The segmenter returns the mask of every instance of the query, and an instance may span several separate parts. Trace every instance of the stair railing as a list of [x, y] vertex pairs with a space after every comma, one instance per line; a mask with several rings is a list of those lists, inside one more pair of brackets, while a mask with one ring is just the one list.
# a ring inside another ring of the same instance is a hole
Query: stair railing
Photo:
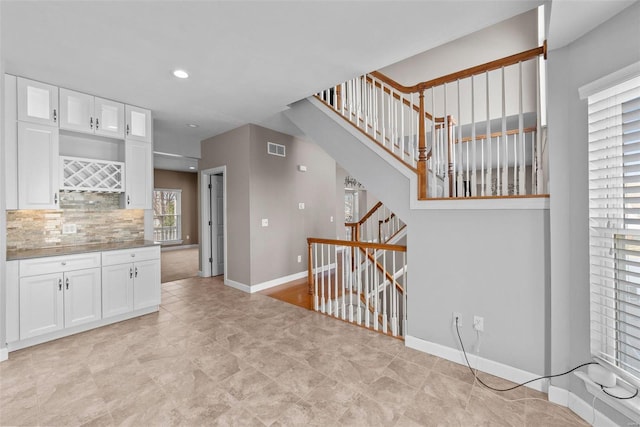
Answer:
[[[540, 56], [546, 57], [546, 41], [543, 46], [410, 86], [403, 86], [378, 71], [355, 78], [315, 95], [363, 133], [417, 174], [419, 199], [446, 197], [502, 197], [539, 195], [545, 192], [543, 165], [545, 148], [541, 126], [540, 83]], [[479, 140], [480, 133], [489, 136]]]
[[308, 281], [313, 300], [314, 310], [353, 323], [397, 337], [403, 337], [406, 329], [407, 275], [406, 246], [375, 243], [308, 238]]
[[380, 202], [377, 202], [358, 222], [348, 222], [344, 224], [347, 230], [347, 235], [351, 241], [358, 241], [380, 243], [386, 243], [391, 238], [395, 236], [406, 225], [396, 215]]

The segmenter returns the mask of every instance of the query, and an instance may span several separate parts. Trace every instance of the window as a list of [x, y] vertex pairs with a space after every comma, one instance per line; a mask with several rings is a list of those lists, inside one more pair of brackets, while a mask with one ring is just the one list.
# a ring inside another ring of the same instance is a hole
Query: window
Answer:
[[162, 243], [182, 243], [181, 230], [181, 190], [177, 189], [155, 189], [153, 198], [154, 218], [154, 241]]
[[636, 382], [640, 382], [640, 76], [626, 79], [621, 83], [588, 96], [589, 132], [589, 194], [590, 248], [591, 339], [592, 355], [631, 376]]

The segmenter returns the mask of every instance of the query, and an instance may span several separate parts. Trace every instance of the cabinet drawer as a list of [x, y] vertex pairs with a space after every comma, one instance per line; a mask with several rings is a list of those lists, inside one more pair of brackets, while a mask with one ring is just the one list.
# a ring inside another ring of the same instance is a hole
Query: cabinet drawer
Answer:
[[73, 255], [50, 257], [38, 258], [25, 260], [21, 260], [19, 266], [20, 277], [39, 275], [43, 274], [64, 272], [83, 269], [101, 267], [101, 261], [100, 252]]
[[160, 258], [160, 246], [155, 246], [153, 247], [110, 251], [102, 253], [102, 265], [104, 266], [122, 264], [126, 263], [158, 259]]

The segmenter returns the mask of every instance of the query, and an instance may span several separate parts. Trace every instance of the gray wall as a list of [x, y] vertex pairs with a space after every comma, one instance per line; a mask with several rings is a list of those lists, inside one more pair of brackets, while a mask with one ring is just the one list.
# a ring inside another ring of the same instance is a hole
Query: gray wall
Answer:
[[[4, 169], [5, 159], [5, 152], [4, 131], [5, 127], [4, 118], [4, 101], [5, 97], [4, 90], [4, 78], [5, 68], [4, 59], [0, 59], [0, 101], [0, 130], [0, 164], [3, 170], [0, 174], [0, 269], [0, 349], [6, 348], [6, 327], [5, 323], [6, 315], [6, 275], [5, 271], [6, 267], [6, 236], [5, 232], [6, 228], [6, 186]], [[2, 44], [0, 41], [0, 58], [3, 58], [2, 53]]]
[[228, 239], [227, 244], [227, 270], [225, 274], [225, 278], [241, 283], [250, 284], [250, 229], [249, 225], [250, 217], [250, 182], [249, 169], [250, 147], [250, 126], [244, 126], [201, 142], [202, 157], [199, 167], [203, 170], [226, 165], [227, 195], [227, 209], [228, 215], [226, 219]]
[[[549, 52], [548, 63], [550, 175], [551, 209], [550, 225], [551, 229], [551, 322], [551, 364], [553, 371], [561, 371], [590, 359], [589, 340], [588, 182], [588, 149], [587, 102], [579, 99], [578, 88], [588, 83], [640, 60], [640, 2], [634, 5], [564, 48]], [[590, 398], [581, 381], [572, 375], [552, 382], [579, 395], [587, 402]], [[627, 422], [619, 418], [621, 424]]]
[[[203, 141], [200, 166], [202, 170], [227, 165], [227, 255], [228, 271], [225, 278], [247, 285], [254, 285], [305, 271], [307, 267], [307, 237], [335, 238], [336, 225], [329, 220], [336, 213], [336, 163], [316, 145], [304, 140], [255, 125], [246, 125], [232, 131]], [[267, 141], [285, 145], [287, 157], [267, 155]], [[298, 165], [305, 165], [308, 172], [298, 172]], [[261, 227], [262, 218], [268, 219], [269, 227]], [[297, 209], [300, 202], [305, 204], [305, 210]], [[301, 263], [297, 262], [297, 255], [301, 255]]]
[[[335, 161], [316, 145], [308, 141], [255, 125], [250, 125], [250, 219], [251, 273], [250, 285], [257, 284], [307, 270], [307, 237], [335, 238], [335, 224], [330, 221], [330, 216], [335, 216], [336, 204], [336, 171]], [[286, 158], [267, 154], [267, 141], [284, 145], [286, 149]], [[269, 227], [261, 227], [261, 218], [268, 218]], [[308, 167], [306, 172], [298, 172], [298, 164]], [[303, 211], [298, 208], [299, 202], [305, 204]], [[297, 262], [297, 256], [301, 256], [302, 262]]]
[[473, 315], [485, 317], [485, 330], [480, 356], [538, 374], [544, 374], [547, 361], [547, 300], [549, 284], [548, 264], [548, 209], [532, 210], [427, 210], [409, 209], [409, 182], [404, 176], [368, 147], [370, 142], [358, 132], [349, 132], [350, 128], [305, 100], [295, 103], [287, 113], [294, 123], [309, 135], [367, 187], [368, 193], [373, 193], [408, 225], [407, 253], [408, 261], [408, 335], [451, 348], [457, 348], [455, 332], [452, 328], [452, 314], [455, 310], [463, 315], [462, 333], [469, 343], [475, 342], [475, 332], [472, 328]]

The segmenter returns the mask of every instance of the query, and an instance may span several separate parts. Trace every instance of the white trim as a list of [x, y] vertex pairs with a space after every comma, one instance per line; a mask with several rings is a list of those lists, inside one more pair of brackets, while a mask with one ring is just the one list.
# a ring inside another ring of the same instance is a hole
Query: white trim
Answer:
[[5, 346], [5, 348], [0, 349], [0, 362], [2, 362], [8, 360], [8, 350]]
[[593, 407], [590, 403], [586, 402], [573, 393], [561, 388], [550, 385], [549, 389], [548, 400], [553, 403], [567, 407], [576, 414], [589, 423], [593, 423], [592, 425], [599, 427], [616, 427], [618, 425], [601, 412]]
[[308, 271], [303, 271], [301, 272], [282, 277], [263, 282], [252, 286], [250, 292], [253, 293], [257, 292], [277, 286], [296, 280], [307, 277]]
[[590, 83], [581, 86], [578, 90], [580, 99], [583, 100], [594, 94], [636, 77], [640, 75], [640, 61], [631, 64], [628, 66], [602, 77]]
[[[481, 199], [475, 199], [461, 198], [449, 200], [440, 199], [434, 200], [418, 200], [413, 196], [410, 202], [410, 209], [435, 210], [549, 210], [550, 202], [550, 197], [495, 198]], [[414, 192], [414, 178], [411, 181], [411, 191]], [[415, 185], [415, 190], [417, 195], [417, 185]]]
[[225, 278], [224, 280], [224, 284], [235, 289], [248, 293], [251, 293], [251, 286]]
[[[307, 277], [308, 271], [304, 271], [300, 272], [252, 285], [248, 285], [228, 279], [224, 280], [224, 284], [247, 293], [254, 293], [284, 284], [289, 282]], [[332, 270], [336, 268], [336, 264], [334, 263], [321, 267], [317, 272], [324, 272]]]
[[[516, 383], [520, 383], [531, 380], [540, 376], [520, 369], [471, 354], [467, 354], [470, 363], [473, 368], [477, 368], [482, 371], [508, 380]], [[450, 361], [466, 366], [462, 351], [457, 349], [426, 341], [419, 338], [408, 335], [405, 338], [405, 346], [443, 358]], [[541, 380], [525, 385], [528, 387], [538, 391], [546, 392], [548, 380]]]
[[[227, 165], [211, 168], [199, 171], [200, 193], [199, 197], [200, 209], [200, 261], [202, 269], [199, 273], [200, 277], [212, 277], [211, 264], [208, 259], [213, 257], [211, 253], [211, 237], [209, 231], [208, 218], [208, 208], [210, 205], [208, 186], [205, 182], [204, 178], [217, 174], [222, 174], [223, 178], [223, 214], [224, 254], [224, 275], [228, 275], [228, 217], [229, 219], [227, 210], [228, 206], [227, 199], [228, 195], [227, 188]], [[230, 280], [228, 282], [238, 283]], [[224, 283], [227, 284], [227, 278]], [[208, 204], [203, 202], [208, 201]], [[239, 284], [243, 286], [248, 285]]]
[[19, 341], [12, 342], [8, 343], [8, 350], [13, 351], [36, 345], [53, 340], [83, 332], [118, 322], [135, 318], [148, 314], [159, 311], [159, 305], [155, 305], [149, 307], [122, 314], [93, 322], [88, 323], [75, 327], [67, 328], [54, 332]]
[[[602, 402], [611, 407], [625, 416], [631, 419], [636, 423], [640, 424], [640, 396], [633, 399], [625, 400], [616, 399], [605, 394], [599, 385], [592, 380], [586, 373], [578, 371], [574, 374], [583, 381], [588, 392]], [[634, 391], [620, 385], [618, 381], [618, 386], [613, 388], [608, 388], [608, 392], [615, 395], [628, 396], [632, 395]]]
[[161, 246], [161, 252], [170, 251], [182, 250], [187, 249], [192, 249], [197, 248], [200, 246], [197, 244], [192, 244], [190, 245], [179, 245]]

